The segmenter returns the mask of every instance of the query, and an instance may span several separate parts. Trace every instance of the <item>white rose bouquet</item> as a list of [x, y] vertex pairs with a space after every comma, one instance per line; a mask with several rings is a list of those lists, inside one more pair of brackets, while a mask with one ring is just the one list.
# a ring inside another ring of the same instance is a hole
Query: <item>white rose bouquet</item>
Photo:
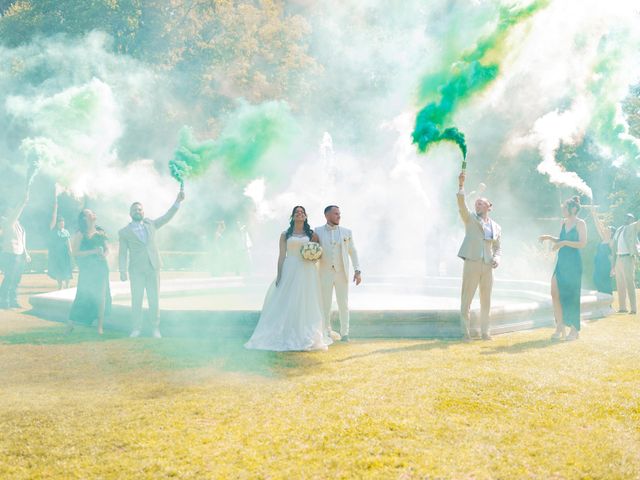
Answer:
[[306, 260], [315, 261], [321, 258], [322, 254], [322, 248], [319, 243], [315, 242], [309, 242], [301, 246], [300, 251], [301, 256]]

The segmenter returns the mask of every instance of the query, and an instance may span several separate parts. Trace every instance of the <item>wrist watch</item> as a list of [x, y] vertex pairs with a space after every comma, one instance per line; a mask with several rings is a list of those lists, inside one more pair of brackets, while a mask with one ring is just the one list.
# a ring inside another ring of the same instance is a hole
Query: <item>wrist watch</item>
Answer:
[[361, 270], [354, 270], [354, 274], [361, 274]]

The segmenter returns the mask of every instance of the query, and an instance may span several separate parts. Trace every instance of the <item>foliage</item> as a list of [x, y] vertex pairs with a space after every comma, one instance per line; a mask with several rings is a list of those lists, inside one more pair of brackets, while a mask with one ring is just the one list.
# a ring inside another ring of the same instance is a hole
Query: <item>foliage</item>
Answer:
[[15, 0], [5, 11], [5, 15], [0, 20], [0, 37], [5, 45], [14, 46], [28, 42], [36, 36], [63, 34], [74, 37], [83, 35], [95, 29], [104, 30], [114, 38], [114, 51], [131, 55], [162, 69], [180, 73], [190, 95], [213, 101], [220, 101], [220, 97], [231, 99], [241, 97], [251, 101], [285, 98], [308, 93], [309, 76], [317, 72], [318, 65], [307, 53], [306, 39], [310, 32], [310, 26], [302, 16], [286, 14], [282, 2], [275, 0], [262, 0], [258, 2], [241, 2], [226, 0], [199, 1], [171, 0], [83, 0], [81, 9], [76, 0]]
[[640, 139], [640, 83], [631, 87], [629, 94], [625, 99], [622, 105], [622, 109], [629, 126], [629, 133], [635, 137]]

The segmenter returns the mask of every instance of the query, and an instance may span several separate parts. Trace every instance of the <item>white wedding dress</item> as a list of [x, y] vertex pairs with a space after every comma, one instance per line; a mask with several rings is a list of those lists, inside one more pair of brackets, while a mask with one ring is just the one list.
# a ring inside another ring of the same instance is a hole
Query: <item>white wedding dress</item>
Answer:
[[319, 274], [315, 263], [303, 259], [300, 253], [301, 246], [309, 242], [308, 236], [294, 236], [288, 238], [286, 242], [286, 256], [283, 264], [280, 284], [276, 287], [274, 281], [268, 290], [257, 326], [245, 347], [251, 349], [282, 351], [326, 350], [330, 341], [323, 336], [323, 320]]

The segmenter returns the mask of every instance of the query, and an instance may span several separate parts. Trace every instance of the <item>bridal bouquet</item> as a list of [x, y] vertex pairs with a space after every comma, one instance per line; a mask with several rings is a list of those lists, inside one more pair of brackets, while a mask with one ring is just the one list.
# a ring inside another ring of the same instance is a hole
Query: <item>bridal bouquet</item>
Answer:
[[322, 248], [319, 243], [315, 242], [309, 242], [303, 245], [302, 245], [300, 249], [300, 253], [303, 258], [307, 260], [314, 261], [318, 260], [322, 255]]

